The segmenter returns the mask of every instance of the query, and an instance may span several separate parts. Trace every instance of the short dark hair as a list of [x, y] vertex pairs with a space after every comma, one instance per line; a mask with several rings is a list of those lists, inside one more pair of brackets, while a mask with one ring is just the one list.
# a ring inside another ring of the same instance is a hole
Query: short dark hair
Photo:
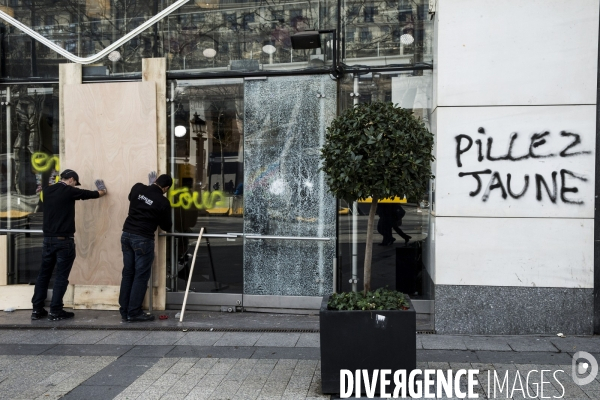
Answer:
[[166, 188], [171, 186], [173, 181], [171, 176], [167, 174], [162, 174], [156, 179], [155, 183], [162, 188]]

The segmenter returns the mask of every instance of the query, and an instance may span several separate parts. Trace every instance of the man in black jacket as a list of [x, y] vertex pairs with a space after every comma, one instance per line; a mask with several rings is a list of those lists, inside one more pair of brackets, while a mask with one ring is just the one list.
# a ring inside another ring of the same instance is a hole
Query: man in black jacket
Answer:
[[165, 231], [170, 230], [172, 223], [170, 201], [163, 196], [169, 189], [172, 184], [172, 179], [169, 175], [163, 174], [154, 181], [156, 174], [150, 173], [148, 186], [137, 182], [132, 188], [128, 197], [130, 202], [128, 216], [124, 224], [121, 240], [124, 265], [120, 290], [119, 301], [122, 320], [130, 322], [154, 321], [154, 315], [142, 312], [142, 305], [145, 295], [154, 257], [154, 235], [158, 226]]
[[[32, 300], [33, 308], [31, 319], [36, 320], [46, 316], [51, 320], [60, 320], [74, 317], [74, 313], [63, 310], [63, 298], [69, 283], [68, 278], [76, 256], [74, 237], [75, 229], [75, 200], [96, 199], [105, 195], [107, 191], [103, 181], [97, 179], [95, 183], [99, 191], [92, 191], [75, 188], [80, 185], [78, 175], [74, 170], [66, 169], [60, 175], [61, 181], [44, 188], [41, 195], [41, 199], [44, 203], [43, 224], [44, 235], [41, 267], [36, 282]], [[49, 284], [55, 265], [57, 270], [50, 308], [50, 315], [44, 308]]]

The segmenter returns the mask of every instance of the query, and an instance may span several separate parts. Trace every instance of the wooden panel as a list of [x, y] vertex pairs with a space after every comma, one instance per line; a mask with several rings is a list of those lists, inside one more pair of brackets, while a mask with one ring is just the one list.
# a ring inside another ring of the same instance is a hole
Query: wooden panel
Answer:
[[[157, 141], [158, 145], [157, 152], [157, 158], [158, 174], [167, 173], [167, 163], [166, 144], [167, 140], [166, 101], [166, 58], [142, 59], [142, 80], [148, 82], [154, 82], [156, 86], [156, 101]], [[153, 280], [152, 285], [156, 288], [153, 292], [153, 309], [158, 310], [164, 310], [166, 305], [166, 238], [156, 236], [156, 249], [155, 260], [153, 266]]]
[[76, 234], [77, 256], [70, 277], [71, 284], [80, 285], [120, 285], [123, 264], [120, 240], [123, 224], [129, 208], [128, 195], [132, 186], [137, 182], [147, 183], [147, 172], [157, 169], [156, 110], [155, 83], [146, 82], [75, 85], [64, 86], [65, 118], [65, 154], [62, 169], [71, 168], [78, 172], [83, 188], [95, 190], [94, 179], [103, 178], [108, 189], [108, 195], [97, 200], [77, 201], [76, 206]]
[[98, 285], [74, 285], [73, 304], [73, 309], [89, 309], [112, 310], [118, 310], [119, 308], [118, 299], [120, 286]]
[[[63, 297], [63, 301], [64, 307], [72, 308], [73, 307], [74, 289], [74, 285], [70, 284], [69, 284], [66, 291], [64, 296]], [[48, 297], [47, 302], [52, 298]]]
[[71, 84], [80, 84], [82, 81], [82, 65], [73, 63], [64, 63], [59, 65], [59, 153], [60, 161], [63, 162], [65, 154], [65, 116], [64, 109], [65, 111], [64, 98], [64, 86]]
[[32, 309], [32, 305], [31, 300], [33, 296], [34, 289], [34, 285], [8, 285], [0, 288], [0, 310], [4, 310], [8, 308], [23, 309]]
[[0, 238], [0, 286], [4, 286], [7, 285], [7, 235], [1, 235]]

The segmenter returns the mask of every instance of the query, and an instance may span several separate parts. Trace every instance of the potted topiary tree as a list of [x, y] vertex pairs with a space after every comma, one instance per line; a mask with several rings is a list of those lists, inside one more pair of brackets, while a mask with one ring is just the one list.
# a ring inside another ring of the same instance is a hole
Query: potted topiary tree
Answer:
[[410, 371], [416, 367], [416, 315], [409, 298], [402, 293], [381, 289], [371, 292], [371, 266], [374, 220], [379, 200], [396, 196], [421, 199], [432, 176], [431, 169], [433, 142], [433, 136], [419, 119], [409, 110], [396, 107], [391, 103], [376, 102], [357, 105], [347, 110], [335, 119], [328, 128], [321, 156], [330, 191], [337, 197], [351, 202], [371, 197], [372, 201], [368, 219], [364, 270], [363, 293], [342, 293], [324, 297], [320, 312], [320, 322], [322, 389], [323, 393], [338, 393], [340, 389], [340, 370], [402, 369]]

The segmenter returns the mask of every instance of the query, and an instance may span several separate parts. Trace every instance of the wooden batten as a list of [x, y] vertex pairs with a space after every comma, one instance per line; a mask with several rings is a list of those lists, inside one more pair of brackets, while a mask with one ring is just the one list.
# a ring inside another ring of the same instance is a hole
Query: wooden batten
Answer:
[[[156, 132], [157, 154], [157, 175], [167, 173], [167, 113], [166, 100], [167, 96], [166, 89], [166, 58], [151, 58], [142, 60], [142, 80], [145, 82], [154, 82], [156, 86]], [[153, 267], [153, 280], [152, 285], [154, 288], [153, 304], [153, 309], [158, 310], [164, 310], [166, 306], [166, 238], [156, 236], [156, 255]]]
[[111, 310], [118, 310], [119, 308], [118, 300], [120, 287], [115, 285], [74, 285], [73, 300], [73, 309], [80, 309]]
[[[65, 95], [64, 86], [72, 84], [82, 84], [82, 65], [73, 63], [63, 63], [59, 65], [59, 152], [60, 162], [64, 164], [66, 160], [65, 159], [65, 106], [64, 97]], [[61, 172], [63, 167], [61, 166]]]

